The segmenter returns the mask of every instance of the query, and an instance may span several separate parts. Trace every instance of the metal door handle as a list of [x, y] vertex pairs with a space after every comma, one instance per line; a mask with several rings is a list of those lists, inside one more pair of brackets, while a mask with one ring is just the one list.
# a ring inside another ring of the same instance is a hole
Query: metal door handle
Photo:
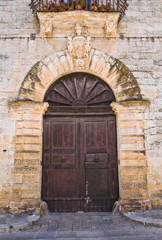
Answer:
[[63, 163], [66, 162], [65, 156], [62, 156], [61, 159], [62, 164]]

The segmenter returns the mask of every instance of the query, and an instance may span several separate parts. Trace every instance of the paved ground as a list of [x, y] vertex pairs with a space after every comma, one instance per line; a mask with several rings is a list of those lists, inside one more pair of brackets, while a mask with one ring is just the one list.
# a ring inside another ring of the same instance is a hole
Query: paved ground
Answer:
[[54, 239], [63, 240], [67, 239], [72, 240], [92, 240], [96, 239], [101, 240], [155, 240], [162, 240], [162, 228], [151, 227], [145, 226], [141, 224], [133, 222], [120, 215], [115, 216], [110, 213], [52, 213], [49, 222], [49, 218], [40, 219], [40, 220], [33, 223], [26, 230], [16, 231], [12, 232], [12, 227], [9, 233], [0, 233], [0, 240], [11, 240], [40, 239], [47, 239], [49, 240]]
[[130, 220], [134, 221], [138, 223], [140, 223], [146, 226], [151, 226], [158, 227], [162, 228], [162, 210], [158, 209], [160, 210], [154, 210], [140, 211], [128, 212], [124, 212], [121, 214]]

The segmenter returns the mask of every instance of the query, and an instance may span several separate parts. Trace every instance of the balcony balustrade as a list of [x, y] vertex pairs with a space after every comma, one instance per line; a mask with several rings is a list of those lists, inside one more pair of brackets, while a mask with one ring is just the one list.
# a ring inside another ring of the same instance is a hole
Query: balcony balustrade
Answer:
[[81, 10], [99, 12], [120, 12], [120, 19], [123, 17], [128, 6], [127, 1], [128, 0], [31, 0], [31, 1], [30, 5], [32, 9], [35, 16], [37, 17], [37, 12], [55, 12], [70, 11]]

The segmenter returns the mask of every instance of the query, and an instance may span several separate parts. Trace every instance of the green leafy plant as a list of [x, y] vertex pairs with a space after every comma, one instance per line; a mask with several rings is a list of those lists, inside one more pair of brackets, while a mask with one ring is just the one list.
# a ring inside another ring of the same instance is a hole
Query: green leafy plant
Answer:
[[65, 5], [63, 3], [59, 3], [61, 4], [57, 5], [57, 11], [64, 11], [65, 9]]

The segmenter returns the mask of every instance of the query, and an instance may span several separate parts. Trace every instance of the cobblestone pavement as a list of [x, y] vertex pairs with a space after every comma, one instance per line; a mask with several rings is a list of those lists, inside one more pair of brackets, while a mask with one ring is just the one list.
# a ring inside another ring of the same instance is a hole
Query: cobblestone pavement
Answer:
[[48, 218], [42, 218], [38, 221], [31, 225], [28, 229], [6, 233], [0, 233], [0, 240], [11, 240], [40, 239], [47, 239], [49, 240], [54, 239], [63, 240], [67, 239], [72, 240], [91, 240], [95, 239], [102, 240], [139, 240], [162, 240], [162, 228], [148, 227], [142, 225], [128, 220], [120, 215], [115, 216], [110, 213], [54, 213]]

